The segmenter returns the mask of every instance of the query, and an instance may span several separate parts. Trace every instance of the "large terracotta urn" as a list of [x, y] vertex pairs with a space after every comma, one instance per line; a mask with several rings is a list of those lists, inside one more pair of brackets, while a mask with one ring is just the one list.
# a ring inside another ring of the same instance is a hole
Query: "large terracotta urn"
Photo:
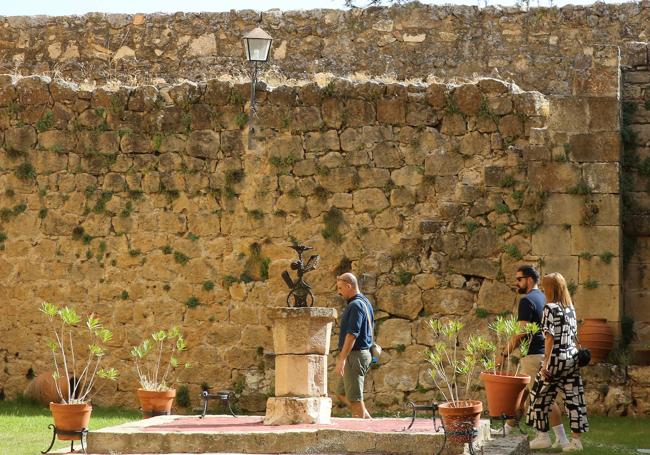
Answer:
[[582, 347], [590, 349], [591, 353], [591, 364], [599, 363], [605, 360], [613, 347], [614, 337], [613, 332], [606, 319], [602, 318], [595, 318], [593, 319], [584, 319], [583, 323], [579, 326], [578, 333], [578, 338]]

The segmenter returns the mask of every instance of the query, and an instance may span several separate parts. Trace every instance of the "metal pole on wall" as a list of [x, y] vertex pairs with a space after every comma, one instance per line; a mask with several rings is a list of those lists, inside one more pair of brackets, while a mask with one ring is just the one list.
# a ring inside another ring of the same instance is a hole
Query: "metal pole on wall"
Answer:
[[249, 115], [248, 123], [249, 127], [248, 132], [248, 149], [251, 150], [255, 148], [254, 137], [255, 132], [254, 121], [254, 117], [256, 116], [255, 95], [256, 86], [257, 80], [257, 74], [258, 68], [256, 60], [253, 64], [252, 76], [251, 85], [251, 93]]

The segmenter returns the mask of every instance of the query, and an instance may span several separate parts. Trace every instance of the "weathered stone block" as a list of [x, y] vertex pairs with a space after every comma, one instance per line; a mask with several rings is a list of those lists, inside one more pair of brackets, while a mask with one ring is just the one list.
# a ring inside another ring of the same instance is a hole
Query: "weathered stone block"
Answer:
[[47, 80], [39, 76], [32, 76], [28, 77], [19, 78], [15, 85], [16, 92], [20, 101], [23, 106], [50, 104], [51, 102]]
[[406, 362], [402, 360], [394, 360], [374, 372], [373, 377], [374, 387], [376, 391], [380, 392], [397, 391], [405, 391], [412, 390], [417, 386], [419, 369], [418, 365]]
[[620, 286], [600, 285], [595, 289], [587, 289], [581, 284], [577, 289], [574, 295], [573, 301], [578, 319], [593, 318], [605, 318], [612, 322], [619, 321], [622, 309], [620, 299]]
[[541, 274], [547, 274], [553, 272], [559, 272], [563, 275], [567, 282], [577, 284], [579, 280], [579, 257], [575, 256], [565, 256], [549, 255], [544, 257], [544, 262], [541, 268]]
[[327, 396], [327, 355], [275, 355], [275, 397], [316, 397]]
[[345, 106], [345, 122], [348, 127], [358, 127], [374, 123], [375, 119], [375, 109], [373, 104], [367, 101], [358, 99], [351, 99], [346, 101]]
[[585, 202], [583, 196], [563, 193], [554, 193], [549, 196], [545, 205], [542, 210], [543, 212], [543, 220], [545, 225], [563, 225], [567, 224], [574, 225], [579, 225], [582, 221], [583, 211]]
[[531, 162], [528, 166], [528, 171], [530, 182], [533, 187], [546, 191], [555, 192], [565, 192], [576, 185], [580, 181], [581, 175], [578, 165], [571, 163], [543, 162]]
[[588, 104], [587, 99], [578, 97], [564, 97], [552, 96], [550, 99], [550, 109], [549, 128], [557, 132], [587, 133], [589, 130], [589, 125]]
[[79, 133], [77, 146], [77, 150], [82, 154], [87, 153], [116, 153], [119, 149], [119, 142], [120, 140], [118, 132], [109, 131], [98, 133], [91, 131], [83, 131]]
[[344, 106], [342, 102], [338, 99], [332, 98], [327, 98], [323, 100], [321, 107], [322, 117], [324, 122], [329, 128], [333, 128], [337, 129], [341, 127], [343, 119]]
[[579, 162], [590, 162], [619, 161], [621, 156], [621, 150], [622, 144], [619, 132], [605, 132], [599, 133], [579, 134], [570, 136], [569, 142], [570, 148], [570, 157]]
[[329, 346], [332, 324], [336, 316], [336, 310], [332, 308], [321, 308], [317, 307], [297, 308], [280, 307], [269, 309], [268, 316], [273, 322], [274, 351], [276, 355], [295, 354], [312, 354], [327, 355], [329, 351]]
[[315, 424], [329, 424], [331, 416], [331, 408], [332, 402], [330, 397], [313, 397], [307, 398], [285, 397], [272, 397], [267, 400], [266, 415], [264, 421], [264, 425], [288, 425], [304, 423]]
[[426, 91], [426, 100], [433, 108], [437, 109], [441, 109], [445, 106], [446, 100], [446, 87], [441, 84], [431, 83], [433, 84], [428, 85]]
[[36, 131], [32, 126], [24, 126], [22, 127], [12, 128], [5, 131], [5, 148], [14, 150], [16, 151], [25, 152], [33, 148], [36, 143], [37, 138]]
[[519, 116], [510, 114], [502, 117], [499, 121], [499, 131], [503, 137], [508, 138], [517, 138], [523, 135], [524, 131], [524, 126], [522, 121]]
[[401, 207], [411, 205], [415, 203], [415, 195], [413, 191], [407, 188], [402, 187], [391, 190], [390, 197], [390, 202], [391, 206], [396, 207]]
[[614, 131], [618, 132], [620, 129], [620, 121], [619, 117], [620, 113], [620, 100], [616, 97], [588, 97], [589, 121], [589, 127], [591, 131]]
[[618, 285], [621, 271], [618, 257], [611, 258], [609, 263], [605, 262], [597, 256], [603, 253], [597, 252], [595, 256], [589, 259], [584, 258], [580, 258], [579, 267], [579, 282], [584, 283], [590, 280], [594, 280], [603, 285]]
[[465, 134], [467, 130], [467, 123], [465, 119], [462, 115], [457, 113], [444, 115], [442, 122], [441, 133], [453, 136], [457, 136]]
[[648, 66], [648, 47], [646, 42], [635, 41], [623, 43], [621, 46], [621, 59], [620, 64], [623, 66], [633, 67], [642, 66]]
[[556, 225], [543, 225], [532, 235], [532, 254], [541, 256], [552, 255], [565, 255], [578, 254], [571, 247], [572, 243], [571, 231], [562, 226]]
[[321, 186], [332, 192], [349, 191], [355, 188], [354, 184], [357, 173], [353, 167], [338, 167], [330, 170], [328, 176], [318, 176], [317, 178]]
[[620, 225], [621, 198], [619, 194], [596, 194], [591, 197], [594, 204], [598, 206], [598, 211], [597, 224], [601, 226], [616, 226]]
[[481, 228], [477, 228], [472, 234], [467, 244], [467, 255], [471, 258], [485, 258], [493, 256], [500, 246], [500, 242], [494, 230], [495, 229]]
[[376, 296], [376, 303], [378, 308], [392, 315], [412, 320], [416, 319], [422, 308], [422, 298], [420, 289], [415, 284], [411, 284], [404, 286], [382, 286]]
[[516, 294], [512, 291], [511, 287], [499, 281], [488, 280], [484, 280], [479, 291], [477, 303], [477, 307], [488, 310], [493, 313], [500, 313], [513, 310], [514, 305], [516, 298]]
[[499, 262], [494, 259], [482, 259], [478, 258], [472, 259], [459, 258], [450, 260], [449, 267], [456, 272], [465, 275], [470, 275], [488, 278], [495, 279], [499, 271]]
[[484, 176], [485, 186], [490, 187], [500, 187], [505, 173], [504, 167], [502, 166], [486, 165], [484, 168]]
[[302, 131], [311, 131], [318, 130], [322, 125], [322, 121], [319, 108], [314, 107], [298, 107], [294, 109], [293, 118], [291, 125], [292, 129], [296, 129]]
[[460, 154], [443, 149], [439, 149], [432, 152], [425, 160], [425, 175], [446, 176], [457, 175], [464, 165], [463, 157]]
[[459, 150], [461, 154], [468, 156], [479, 155], [484, 155], [490, 152], [490, 139], [489, 135], [476, 132], [472, 132], [462, 137], [460, 141], [460, 146]]
[[466, 115], [475, 115], [478, 111], [481, 105], [481, 94], [477, 85], [471, 84], [465, 84], [456, 88], [453, 93], [453, 101], [461, 112]]
[[404, 99], [398, 98], [381, 99], [377, 101], [377, 119], [379, 122], [397, 125], [405, 123], [406, 117], [406, 104]]
[[389, 203], [383, 191], [376, 188], [369, 188], [356, 191], [353, 194], [353, 202], [354, 210], [357, 212], [380, 211], [389, 205]]
[[310, 132], [305, 137], [305, 148], [307, 152], [316, 151], [339, 150], [341, 149], [339, 137], [335, 129], [324, 132]]
[[422, 292], [422, 301], [426, 312], [432, 315], [463, 315], [470, 312], [474, 303], [474, 293], [464, 289], [432, 289]]
[[616, 226], [572, 226], [571, 231], [571, 254], [578, 255], [583, 252], [590, 252], [595, 253], [609, 251], [616, 254], [620, 251], [621, 233], [620, 228]]
[[409, 321], [402, 319], [388, 319], [380, 324], [376, 329], [377, 342], [384, 348], [395, 348], [399, 346], [409, 346], [411, 343], [411, 324]]
[[201, 131], [193, 131], [188, 138], [187, 151], [189, 155], [194, 157], [215, 159], [219, 156], [220, 146], [220, 137], [219, 133], [209, 130], [205, 130]]
[[396, 170], [391, 173], [391, 179], [396, 185], [401, 186], [417, 186], [421, 184], [423, 179], [422, 171], [419, 167], [413, 166], [405, 166], [401, 168]]
[[373, 160], [376, 166], [380, 168], [397, 168], [401, 166], [402, 162], [399, 149], [394, 144], [386, 143], [378, 143], [372, 151]]
[[13, 102], [16, 96], [15, 86], [14, 86], [12, 78], [10, 75], [2, 75], [0, 78], [0, 106], [8, 106], [12, 102]]
[[613, 162], [611, 163], [588, 163], [583, 165], [583, 177], [595, 193], [618, 193], [620, 186], [620, 170], [618, 162]]
[[45, 149], [60, 152], [65, 152], [75, 150], [76, 142], [75, 136], [65, 131], [53, 130], [38, 133], [38, 142], [41, 147]]
[[508, 86], [502, 81], [496, 79], [486, 78], [478, 81], [478, 86], [482, 92], [489, 95], [492, 94], [500, 94], [508, 92], [509, 90]]

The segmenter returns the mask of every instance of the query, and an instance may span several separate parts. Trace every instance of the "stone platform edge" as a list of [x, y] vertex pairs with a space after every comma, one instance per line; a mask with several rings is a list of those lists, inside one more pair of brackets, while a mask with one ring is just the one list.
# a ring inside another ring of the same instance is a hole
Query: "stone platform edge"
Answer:
[[[187, 416], [161, 416], [137, 422], [131, 422], [90, 432], [88, 436], [88, 453], [97, 454], [116, 454], [204, 453], [208, 452], [221, 453], [273, 454], [288, 453], [353, 453], [430, 455], [439, 451], [445, 442], [444, 434], [434, 432], [432, 427], [430, 432], [419, 431], [409, 432], [394, 431], [388, 432], [333, 428], [303, 428], [269, 431], [206, 431], [188, 430], [188, 432], [168, 431], [143, 431], [146, 427], [162, 425]], [[480, 445], [489, 438], [489, 421], [481, 419], [481, 426], [477, 440]], [[456, 455], [463, 452], [463, 448], [459, 445], [447, 441], [443, 454]]]

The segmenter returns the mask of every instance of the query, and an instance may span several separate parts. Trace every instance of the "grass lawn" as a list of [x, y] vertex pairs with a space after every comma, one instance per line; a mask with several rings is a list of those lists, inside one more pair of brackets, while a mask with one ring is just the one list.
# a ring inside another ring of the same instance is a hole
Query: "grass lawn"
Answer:
[[[51, 440], [51, 431], [46, 427], [53, 422], [48, 408], [22, 400], [15, 401], [0, 401], [0, 455], [37, 455], [48, 446]], [[599, 455], [638, 454], [637, 449], [650, 449], [650, 418], [616, 417], [608, 417], [590, 416], [590, 431], [583, 436], [584, 455]], [[140, 411], [94, 407], [91, 421], [91, 430], [141, 419]], [[56, 442], [54, 449], [69, 448], [70, 443]], [[555, 453], [548, 449], [537, 453]], [[79, 444], [75, 442], [75, 448], [79, 448]], [[568, 421], [564, 426], [568, 429]]]
[[[617, 417], [589, 416], [590, 431], [583, 435], [582, 440], [584, 449], [583, 454], [588, 455], [608, 455], [631, 454], [639, 455], [638, 449], [650, 449], [650, 417]], [[561, 450], [544, 449], [530, 452], [534, 454], [561, 453]], [[570, 437], [569, 422], [564, 418], [564, 425], [568, 437]], [[533, 430], [530, 430], [531, 438], [533, 437]], [[522, 428], [529, 428], [522, 424]]]
[[[40, 451], [44, 450], [48, 447], [51, 440], [52, 430], [48, 429], [48, 425], [53, 422], [49, 409], [43, 406], [23, 400], [15, 401], [0, 401], [0, 455], [40, 455]], [[141, 415], [139, 411], [94, 407], [90, 423], [91, 430], [140, 419]], [[52, 450], [70, 447], [70, 443], [57, 441]], [[80, 449], [80, 444], [75, 441], [75, 449]]]

